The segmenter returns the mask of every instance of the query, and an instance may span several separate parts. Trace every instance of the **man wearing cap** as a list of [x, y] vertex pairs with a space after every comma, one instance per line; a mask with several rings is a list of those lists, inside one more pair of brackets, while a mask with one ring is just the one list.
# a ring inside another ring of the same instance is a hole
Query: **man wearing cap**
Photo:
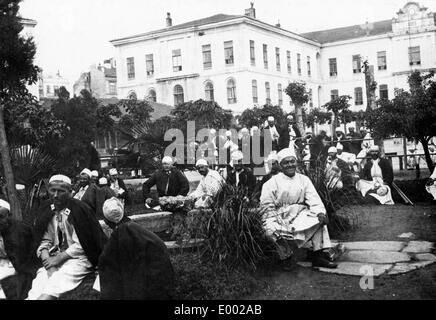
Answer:
[[281, 149], [294, 147], [293, 146], [295, 143], [299, 149], [303, 147], [302, 141], [301, 134], [296, 124], [292, 115], [288, 115], [287, 118], [287, 122], [286, 120], [287, 125], [281, 130], [279, 140], [279, 148]]
[[381, 204], [394, 204], [391, 193], [391, 188], [393, 180], [393, 169], [388, 159], [380, 158], [380, 150], [377, 145], [373, 145], [368, 152], [372, 159], [366, 163], [361, 173], [361, 178], [356, 185], [356, 189], [361, 192], [362, 196], [370, 200], [376, 199]]
[[118, 172], [116, 168], [113, 168], [109, 170], [109, 181], [111, 189], [115, 192], [116, 196], [123, 202], [127, 201], [128, 199], [128, 192], [123, 180], [119, 177]]
[[374, 146], [374, 141], [371, 136], [370, 132], [367, 131], [365, 127], [361, 127], [360, 130], [361, 135], [363, 140], [362, 139], [361, 146], [361, 150], [357, 156], [357, 159], [360, 159], [361, 162], [360, 162], [363, 167], [366, 163], [365, 158], [368, 154], [372, 146]]
[[15, 220], [11, 218], [9, 203], [0, 199], [0, 300], [3, 294], [9, 300], [21, 300], [26, 298], [38, 266], [32, 247], [33, 241], [31, 228], [20, 221]]
[[280, 136], [278, 132], [275, 124], [275, 120], [273, 116], [269, 116], [267, 122], [265, 123], [266, 125], [264, 129], [268, 129], [270, 133], [272, 141], [272, 150], [279, 151], [279, 140]]
[[238, 144], [233, 141], [232, 138], [232, 132], [229, 130], [227, 130], [225, 134], [226, 136], [226, 141], [225, 141], [223, 146], [222, 147], [222, 151], [226, 156], [226, 165], [230, 165], [232, 164], [231, 159], [231, 154], [237, 150], [239, 149]]
[[106, 200], [116, 196], [115, 192], [110, 188], [108, 181], [106, 177], [103, 177], [98, 180], [97, 199], [97, 204], [96, 213], [97, 219], [102, 219], [103, 217], [103, 205]]
[[97, 170], [92, 170], [94, 171], [91, 171], [90, 183], [96, 185], [98, 184], [99, 174]]
[[117, 198], [110, 198], [104, 203], [103, 212], [105, 222], [113, 231], [99, 259], [98, 269], [101, 299], [106, 300], [163, 300], [170, 299], [174, 291], [174, 272], [166, 245], [160, 238], [137, 223], [124, 216], [124, 206]]
[[75, 193], [74, 198], [82, 201], [89, 205], [94, 212], [97, 212], [99, 207], [102, 206], [102, 203], [98, 203], [97, 198], [98, 186], [90, 182], [91, 180], [91, 170], [84, 168], [80, 174], [78, 182], [79, 184], [79, 190]]
[[107, 240], [99, 223], [90, 207], [83, 202], [71, 197], [71, 180], [62, 174], [50, 177], [48, 189], [50, 200], [43, 204], [39, 210], [34, 226], [34, 238], [38, 246], [36, 252], [37, 257], [41, 260], [43, 267], [38, 270], [28, 296], [28, 300], [50, 300], [59, 298], [63, 294], [76, 288], [86, 276], [94, 271], [105, 242]]
[[293, 250], [297, 247], [311, 247], [313, 251], [312, 258], [312, 266], [318, 267], [334, 268], [338, 266], [333, 262], [336, 254], [332, 248], [327, 227], [328, 221], [325, 208], [322, 201], [309, 178], [296, 172], [297, 160], [294, 150], [288, 148], [280, 151], [278, 157], [282, 171], [273, 177], [263, 185], [260, 201], [264, 210], [263, 218], [266, 235], [274, 241], [280, 258], [285, 265], [292, 261]]
[[157, 206], [159, 203], [158, 199], [153, 199], [151, 196], [150, 191], [153, 186], [156, 186], [158, 197], [172, 196], [176, 196], [180, 195], [185, 196], [189, 193], [189, 182], [185, 175], [180, 171], [172, 166], [173, 162], [171, 157], [165, 156], [162, 160], [162, 169], [156, 170], [148, 180], [143, 183], [142, 192], [143, 190], [143, 198], [147, 206], [152, 207]]
[[205, 207], [209, 207], [211, 203], [214, 196], [216, 196], [221, 189], [225, 182], [221, 175], [216, 171], [209, 168], [208, 162], [204, 159], [199, 159], [196, 163], [196, 167], [198, 171], [202, 176], [199, 183], [198, 187], [195, 191], [188, 195], [187, 199], [196, 200], [194, 205], [196, 208]]
[[243, 164], [243, 157], [244, 157], [242, 152], [238, 150], [233, 153], [232, 156], [233, 168], [227, 172], [227, 177], [226, 182], [231, 185], [244, 188], [245, 188], [251, 196], [256, 186], [256, 178], [254, 175], [252, 170]]
[[343, 187], [347, 189], [351, 188], [353, 185], [353, 178], [348, 164], [337, 156], [338, 151], [337, 151], [336, 147], [330, 147], [328, 150], [328, 156], [326, 160], [325, 173], [326, 177], [326, 184], [329, 189], [342, 189]]
[[256, 198], [259, 199], [260, 197], [263, 185], [268, 181], [274, 176], [280, 172], [280, 165], [279, 165], [277, 153], [271, 152], [267, 159], [265, 161], [268, 167], [268, 169], [267, 174], [263, 176], [262, 180], [260, 181], [256, 187], [256, 192], [255, 190]]

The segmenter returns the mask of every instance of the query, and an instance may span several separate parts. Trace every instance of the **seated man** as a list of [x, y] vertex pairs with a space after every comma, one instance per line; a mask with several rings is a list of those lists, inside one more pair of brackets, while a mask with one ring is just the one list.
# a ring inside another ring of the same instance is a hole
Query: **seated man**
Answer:
[[209, 168], [208, 162], [204, 159], [199, 159], [196, 163], [197, 170], [202, 175], [201, 179], [197, 188], [193, 193], [189, 194], [187, 198], [191, 200], [195, 200], [194, 208], [205, 208], [209, 207], [211, 203], [214, 196], [216, 196], [221, 189], [225, 182], [221, 175], [216, 171]]
[[3, 297], [13, 300], [21, 300], [26, 298], [36, 270], [37, 260], [32, 258], [34, 255], [32, 251], [32, 233], [30, 228], [20, 221], [12, 219], [10, 215], [10, 206], [8, 202], [0, 199], [0, 299]]
[[379, 204], [394, 204], [391, 193], [391, 187], [393, 180], [393, 168], [388, 160], [380, 157], [380, 151], [378, 146], [374, 144], [370, 149], [369, 153], [372, 159], [366, 163], [361, 173], [361, 179], [356, 184], [356, 189], [361, 192], [362, 196], [371, 200], [376, 199]]
[[50, 198], [40, 209], [34, 225], [34, 238], [38, 246], [36, 254], [44, 266], [38, 270], [28, 296], [28, 300], [48, 300], [57, 299], [63, 294], [76, 288], [88, 274], [93, 272], [98, 263], [98, 258], [103, 248], [106, 238], [99, 223], [91, 209], [85, 203], [71, 197], [71, 180], [62, 174], [50, 177], [48, 190]]
[[347, 163], [341, 159], [337, 157], [337, 149], [334, 147], [330, 147], [328, 150], [328, 157], [327, 157], [325, 170], [327, 187], [330, 189], [340, 189], [345, 188], [350, 189], [353, 185], [353, 178], [349, 167]]
[[272, 239], [276, 245], [279, 256], [283, 263], [285, 271], [293, 266], [287, 264], [291, 261], [293, 251], [292, 246], [302, 247], [311, 244], [313, 249], [312, 262], [314, 267], [336, 268], [338, 266], [333, 261], [335, 256], [323, 250], [332, 248], [327, 227], [328, 220], [325, 207], [310, 179], [306, 176], [296, 172], [297, 160], [294, 150], [288, 148], [280, 151], [278, 157], [282, 172], [274, 176], [263, 185], [261, 196], [261, 206], [264, 210], [263, 217], [266, 236]]
[[433, 201], [436, 201], [436, 184], [435, 186], [436, 178], [436, 166], [432, 174], [429, 178], [426, 184], [426, 191], [432, 195], [433, 197]]
[[123, 180], [119, 177], [118, 172], [116, 168], [113, 168], [109, 170], [109, 177], [110, 187], [115, 193], [117, 198], [119, 198], [123, 203], [128, 200], [128, 192]]
[[155, 171], [149, 179], [143, 183], [142, 192], [143, 190], [143, 197], [146, 205], [153, 207], [158, 205], [158, 199], [153, 200], [151, 197], [150, 192], [151, 187], [156, 186], [158, 194], [158, 197], [175, 196], [181, 195], [186, 196], [189, 191], [189, 184], [188, 180], [184, 174], [177, 169], [173, 167], [173, 161], [171, 157], [165, 156], [162, 160], [162, 169]]
[[99, 188], [97, 190], [97, 202], [96, 215], [97, 219], [102, 219], [103, 217], [103, 210], [102, 212], [103, 205], [106, 200], [116, 196], [115, 192], [111, 189], [107, 180], [107, 178], [103, 177], [98, 180], [98, 184]]
[[227, 177], [227, 183], [238, 187], [242, 187], [247, 189], [250, 195], [252, 194], [255, 188], [256, 184], [256, 179], [251, 169], [243, 165], [243, 154], [240, 150], [233, 152], [232, 156], [233, 164], [233, 169], [228, 172]]
[[124, 207], [118, 199], [110, 198], [104, 204], [103, 209], [104, 219], [113, 231], [100, 257], [98, 266], [101, 295], [101, 299], [116, 300], [145, 300], [170, 299], [174, 289], [174, 272], [165, 243], [156, 235], [135, 222], [124, 216]]
[[274, 176], [280, 172], [280, 167], [278, 162], [278, 158], [276, 153], [270, 153], [270, 154], [266, 160], [267, 161], [265, 161], [269, 168], [269, 173], [266, 174], [258, 184], [255, 191], [256, 197], [259, 200], [261, 193], [263, 185], [268, 181]]
[[341, 159], [342, 160], [346, 163], [347, 163], [351, 170], [357, 171], [358, 169], [358, 163], [356, 160], [356, 155], [352, 154], [354, 153], [345, 152], [343, 151], [344, 147], [342, 144], [338, 143], [337, 143], [336, 147], [337, 151], [337, 158]]
[[81, 172], [78, 181], [79, 190], [74, 194], [74, 199], [80, 200], [84, 202], [96, 213], [99, 206], [97, 202], [97, 194], [98, 186], [91, 182], [91, 171], [85, 168]]

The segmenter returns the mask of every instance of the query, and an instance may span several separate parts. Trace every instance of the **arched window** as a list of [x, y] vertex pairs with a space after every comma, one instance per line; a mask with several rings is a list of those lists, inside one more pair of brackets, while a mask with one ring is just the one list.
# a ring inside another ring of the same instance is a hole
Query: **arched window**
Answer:
[[154, 89], [150, 89], [148, 92], [148, 93], [147, 97], [148, 101], [156, 102], [157, 98], [156, 100], [156, 91]]
[[214, 101], [214, 88], [212, 82], [207, 82], [205, 85], [205, 100], [208, 101]]
[[137, 95], [135, 91], [130, 91], [128, 95], [128, 99], [135, 99], [135, 100], [137, 99]]
[[184, 95], [182, 86], [178, 85], [177, 84], [174, 88], [174, 105], [177, 106], [179, 104], [184, 103]]
[[231, 104], [236, 103], [237, 100], [236, 95], [236, 87], [235, 82], [233, 79], [229, 79], [227, 82], [227, 91], [228, 103]]

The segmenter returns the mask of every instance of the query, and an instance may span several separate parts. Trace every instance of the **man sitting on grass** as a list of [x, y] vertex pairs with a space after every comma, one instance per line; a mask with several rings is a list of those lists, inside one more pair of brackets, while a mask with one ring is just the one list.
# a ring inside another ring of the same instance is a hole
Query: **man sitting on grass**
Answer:
[[63, 175], [55, 175], [50, 178], [48, 191], [51, 200], [42, 205], [36, 218], [34, 229], [35, 240], [38, 245], [36, 255], [42, 261], [43, 267], [38, 270], [28, 296], [28, 300], [50, 300], [57, 299], [63, 294], [75, 289], [87, 275], [93, 272], [98, 263], [98, 258], [103, 248], [106, 238], [99, 223], [90, 207], [85, 203], [71, 197], [71, 179]]
[[263, 210], [264, 227], [267, 237], [272, 239], [276, 246], [279, 257], [283, 264], [284, 270], [292, 270], [294, 263], [293, 256], [297, 247], [308, 246], [313, 249], [312, 262], [314, 267], [336, 268], [337, 264], [333, 262], [335, 256], [341, 252], [333, 250], [327, 227], [328, 220], [325, 207], [310, 179], [306, 176], [296, 172], [297, 158], [293, 149], [285, 148], [277, 154], [282, 171], [268, 180], [263, 186], [260, 199]]

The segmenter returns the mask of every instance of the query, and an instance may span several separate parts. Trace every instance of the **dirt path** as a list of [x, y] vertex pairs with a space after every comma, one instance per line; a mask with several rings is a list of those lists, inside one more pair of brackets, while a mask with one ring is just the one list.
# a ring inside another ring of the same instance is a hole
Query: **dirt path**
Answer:
[[[374, 279], [374, 289], [365, 291], [361, 289], [359, 284], [360, 278], [355, 276], [347, 276], [323, 273], [309, 268], [298, 267], [294, 272], [283, 272], [279, 269], [264, 271], [258, 274], [259, 278], [269, 283], [262, 291], [253, 294], [247, 299], [276, 299], [280, 300], [287, 299], [436, 299], [436, 263], [428, 267], [400, 275], [383, 275]], [[336, 239], [346, 241], [394, 241], [405, 240], [397, 237], [403, 233], [412, 232], [415, 236], [409, 240], [423, 240], [436, 242], [436, 206], [424, 205], [413, 206], [400, 205], [388, 206], [369, 206], [358, 210], [359, 216], [357, 229], [343, 233]]]

